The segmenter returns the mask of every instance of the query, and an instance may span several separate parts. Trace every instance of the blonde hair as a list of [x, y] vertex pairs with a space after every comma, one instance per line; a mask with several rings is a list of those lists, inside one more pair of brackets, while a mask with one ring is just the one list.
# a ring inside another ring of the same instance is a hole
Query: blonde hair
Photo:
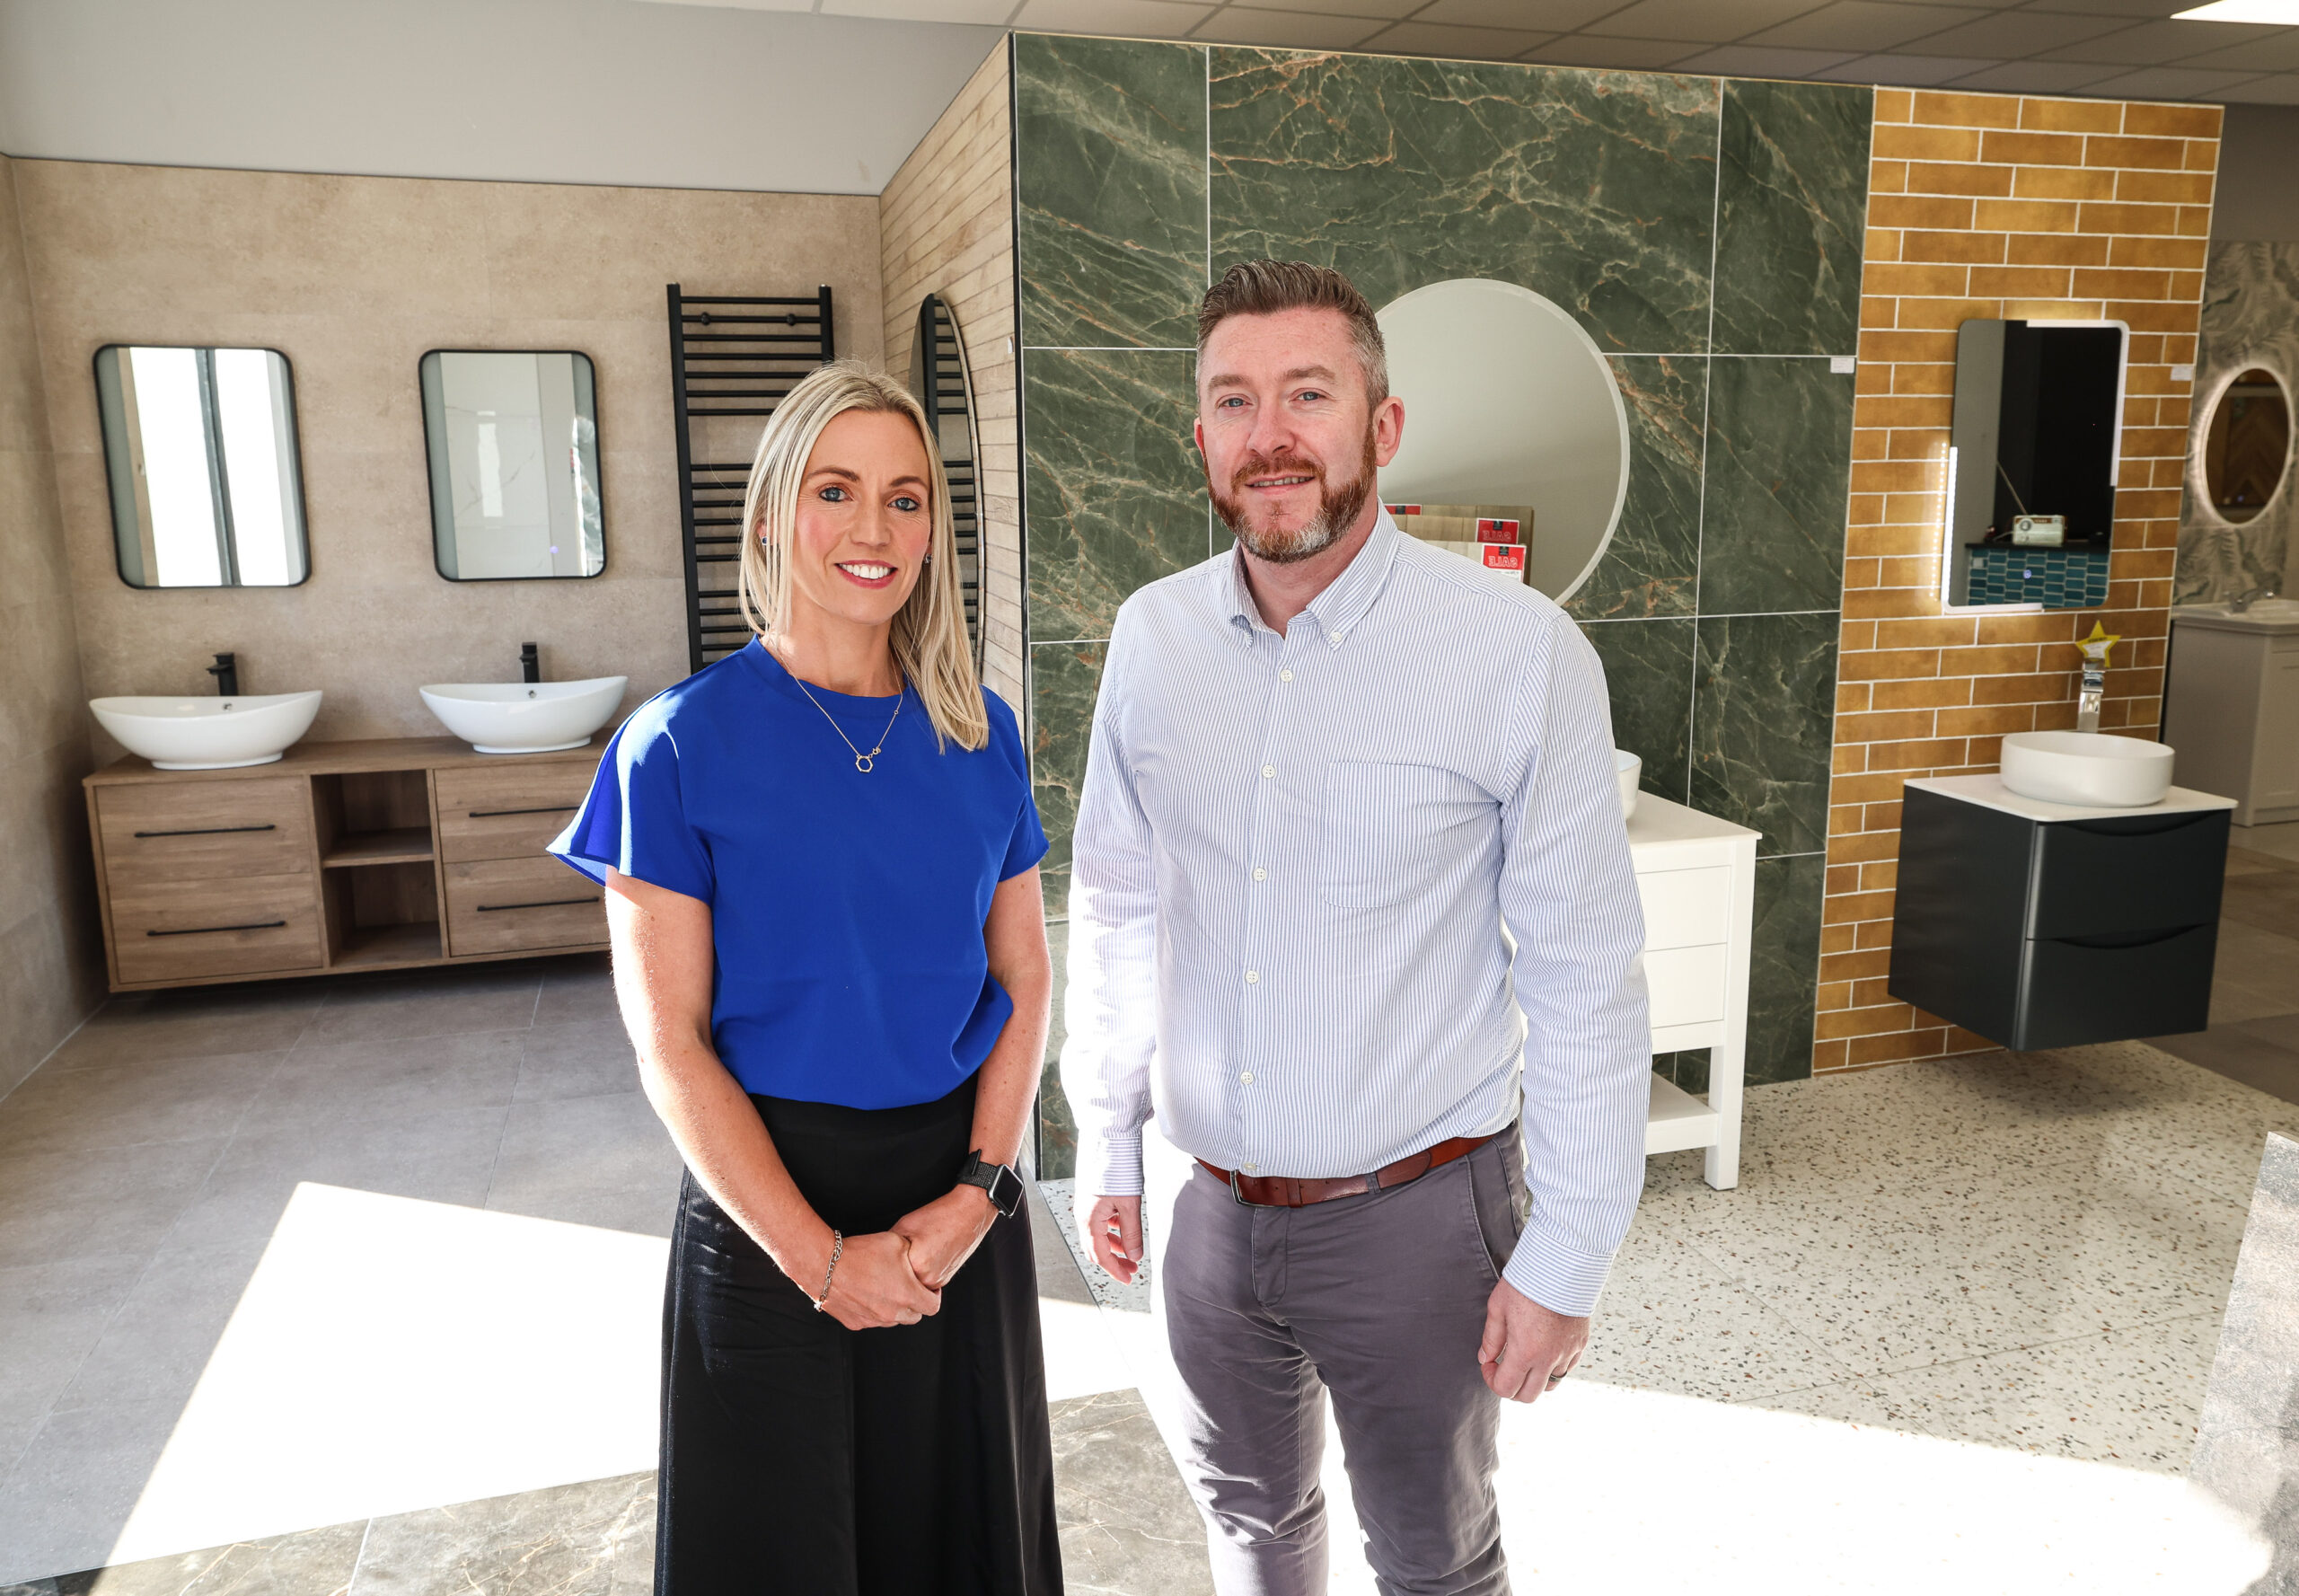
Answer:
[[744, 503], [738, 595], [744, 620], [762, 640], [781, 631], [792, 603], [790, 569], [799, 492], [815, 445], [831, 420], [850, 411], [904, 415], [914, 424], [929, 465], [931, 527], [929, 563], [892, 624], [889, 644], [901, 674], [916, 691], [935, 728], [938, 746], [952, 741], [971, 751], [987, 745], [988, 718], [966, 632], [947, 481], [932, 428], [920, 401], [898, 382], [849, 360], [827, 364], [803, 377], [777, 405], [764, 429], [753, 462]]

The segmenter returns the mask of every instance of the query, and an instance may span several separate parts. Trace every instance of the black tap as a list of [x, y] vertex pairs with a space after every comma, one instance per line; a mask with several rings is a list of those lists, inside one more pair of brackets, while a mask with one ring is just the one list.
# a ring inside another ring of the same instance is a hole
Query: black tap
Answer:
[[538, 643], [530, 641], [522, 644], [521, 663], [524, 682], [527, 683], [538, 683], [541, 680]]
[[218, 695], [228, 698], [241, 696], [234, 654], [231, 652], [218, 652], [214, 657], [215, 663], [207, 668], [207, 673], [216, 679]]

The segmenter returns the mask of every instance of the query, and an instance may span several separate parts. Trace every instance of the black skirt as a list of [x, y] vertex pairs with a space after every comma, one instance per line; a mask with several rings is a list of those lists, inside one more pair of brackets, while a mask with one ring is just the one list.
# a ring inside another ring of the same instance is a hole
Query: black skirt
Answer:
[[[1033, 1249], [1027, 1206], [998, 1221], [943, 1293], [940, 1312], [913, 1326], [848, 1331], [790, 1280], [688, 1175], [674, 1232], [666, 1298], [656, 1592], [664, 1596], [1058, 1596], [1061, 1584]], [[874, 1233], [949, 1190], [970, 1150], [974, 1081], [935, 1103], [876, 1111], [753, 1096], [784, 1164], [815, 1212], [847, 1235]]]

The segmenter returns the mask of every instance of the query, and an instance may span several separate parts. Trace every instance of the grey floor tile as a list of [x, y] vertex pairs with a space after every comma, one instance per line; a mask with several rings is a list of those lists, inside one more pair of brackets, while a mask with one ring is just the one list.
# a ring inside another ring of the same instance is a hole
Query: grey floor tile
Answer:
[[263, 1243], [251, 1241], [231, 1247], [201, 1249], [165, 1248], [147, 1262], [56, 1403], [59, 1409], [137, 1401], [185, 1401], [189, 1398], [262, 1256]]
[[146, 1265], [145, 1256], [110, 1254], [0, 1269], [0, 1389], [21, 1414], [38, 1402], [43, 1408], [69, 1387], [123, 1303], [128, 1301]]
[[226, 1138], [78, 1151], [32, 1153], [0, 1160], [0, 1266], [53, 1262], [111, 1253], [149, 1256], [159, 1249], [228, 1144]]
[[2291, 991], [2263, 991], [2244, 985], [2220, 975], [2214, 978], [2208, 1018], [2211, 1026], [2241, 1023], [2289, 1013], [2294, 998]]
[[[2236, 1029], [2299, 1053], [2299, 1011], [2291, 1011], [2238, 1023]], [[2299, 982], [2299, 970], [2295, 970], [2295, 982]], [[2294, 992], [2294, 999], [2299, 999], [2299, 992]]]
[[66, 1071], [40, 1070], [0, 1103], [0, 1160], [36, 1152], [69, 1151], [229, 1136], [287, 1053], [273, 1052], [125, 1058]]
[[2255, 1033], [2249, 1026], [2215, 1026], [2206, 1032], [2151, 1039], [2151, 1045], [2224, 1077], [2293, 1104], [2299, 1104], [2299, 1050]]
[[2299, 871], [2263, 871], [2231, 877], [2225, 881], [2222, 909], [2224, 918], [2288, 939], [2299, 939]]
[[2231, 917], [2223, 917], [2215, 948], [2215, 979], [2227, 981], [2264, 994], [2295, 990], [2295, 972], [2299, 972], [2299, 938], [2277, 933]]
[[101, 1566], [133, 1508], [181, 1414], [180, 1403], [145, 1401], [50, 1414], [0, 1489], [0, 1584]]
[[1066, 1589], [1074, 1595], [1212, 1596], [1204, 1527], [1138, 1392], [1128, 1390], [1067, 1399], [1051, 1404], [1057, 1512]]
[[462, 1033], [528, 1028], [533, 1022], [542, 976], [530, 966], [460, 969], [403, 976], [380, 976], [340, 984], [314, 1018], [306, 1039], [315, 1044], [427, 1037]]
[[171, 1247], [194, 1250], [260, 1241], [271, 1235], [297, 1184], [309, 1182], [475, 1207], [483, 1205], [508, 1109], [479, 1107], [374, 1122], [356, 1120], [242, 1134], [234, 1139], [166, 1239]]
[[2233, 844], [2251, 851], [2299, 863], [2299, 822], [2284, 822], [2272, 824], [2233, 828]]
[[374, 1520], [349, 1596], [436, 1596], [444, 1592], [486, 1592], [488, 1596], [643, 1596], [652, 1589], [656, 1489], [653, 1474], [638, 1474]]
[[554, 959], [543, 968], [534, 1024], [543, 1026], [600, 1020], [620, 1021], [620, 1011], [614, 994], [607, 954], [582, 954]]
[[326, 989], [313, 983], [293, 983], [278, 989], [260, 984], [115, 996], [42, 1066], [41, 1074], [131, 1060], [272, 1051], [292, 1046], [313, 1023], [327, 995]]
[[515, 1096], [521, 1101], [634, 1092], [639, 1089], [636, 1055], [618, 1017], [535, 1026], [526, 1036]]
[[676, 1216], [678, 1184], [675, 1177], [665, 1182], [646, 1186], [528, 1192], [508, 1190], [491, 1195], [487, 1204], [491, 1211], [668, 1239]]
[[[602, 1223], [602, 1215], [658, 1216], [655, 1223], [640, 1226], [647, 1233], [666, 1234], [683, 1167], [675, 1146], [642, 1094], [633, 1093], [515, 1104], [509, 1113], [487, 1206], [497, 1210], [578, 1223]], [[608, 1228], [633, 1229], [626, 1222]]]
[[358, 1120], [372, 1122], [462, 1108], [506, 1107], [513, 1098], [527, 1032], [524, 1028], [331, 1043], [306, 1041], [292, 1051], [250, 1107], [241, 1127], [245, 1134]]
[[368, 1528], [366, 1520], [66, 1575], [52, 1582], [53, 1596], [342, 1596], [348, 1589]]

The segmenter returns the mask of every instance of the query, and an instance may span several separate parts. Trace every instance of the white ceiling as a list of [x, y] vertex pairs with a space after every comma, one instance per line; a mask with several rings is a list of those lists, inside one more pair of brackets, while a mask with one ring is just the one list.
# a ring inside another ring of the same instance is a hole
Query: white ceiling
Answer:
[[658, 0], [662, 3], [828, 13], [1236, 44], [1741, 75], [2135, 98], [2299, 104], [2299, 28], [2167, 20], [2194, 0]]

